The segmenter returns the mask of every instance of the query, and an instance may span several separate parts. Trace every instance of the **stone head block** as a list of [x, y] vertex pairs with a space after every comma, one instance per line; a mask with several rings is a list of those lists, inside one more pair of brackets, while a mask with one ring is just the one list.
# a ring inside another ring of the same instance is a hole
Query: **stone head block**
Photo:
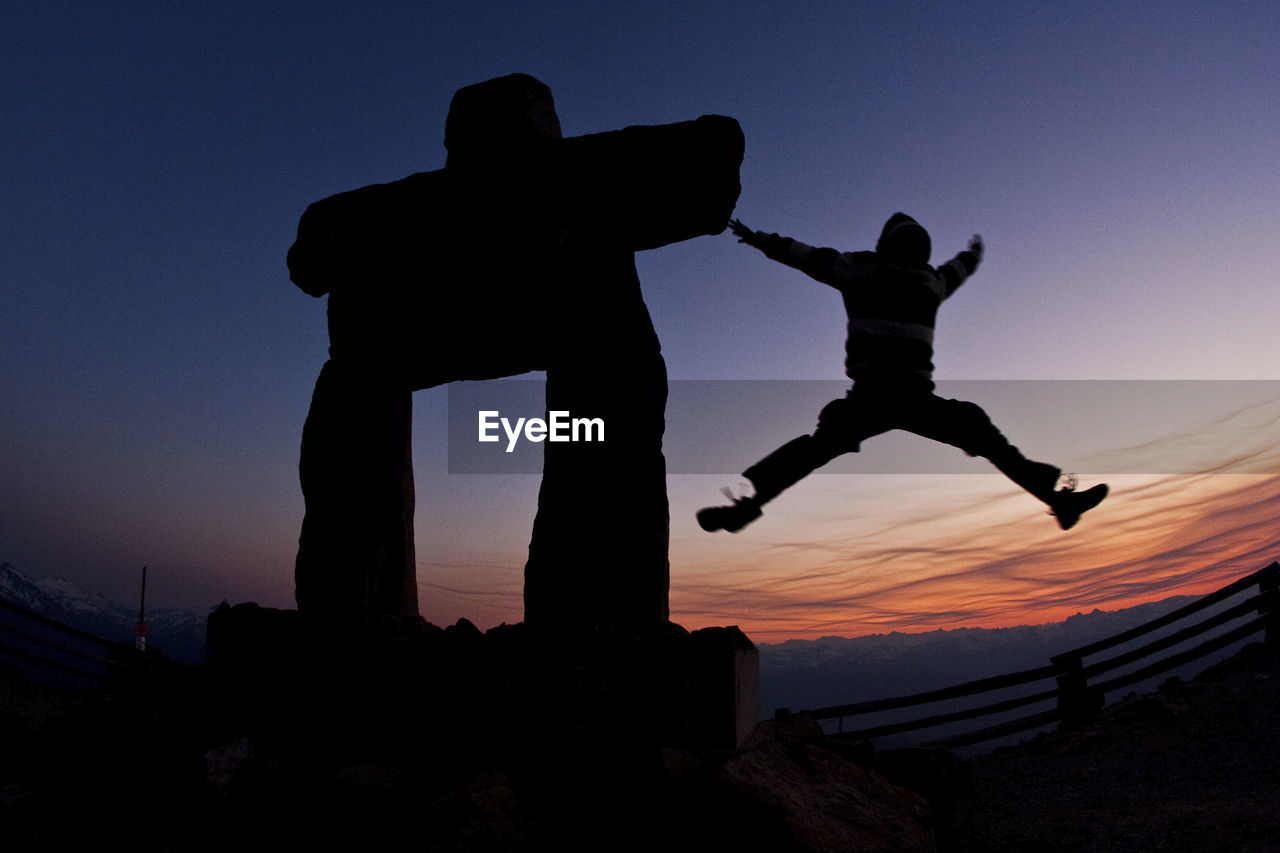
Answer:
[[549, 139], [560, 139], [562, 134], [551, 91], [544, 83], [526, 74], [513, 74], [460, 88], [453, 97], [446, 123], [444, 144], [449, 153], [447, 164], [454, 167], [470, 163], [491, 163], [513, 149]]

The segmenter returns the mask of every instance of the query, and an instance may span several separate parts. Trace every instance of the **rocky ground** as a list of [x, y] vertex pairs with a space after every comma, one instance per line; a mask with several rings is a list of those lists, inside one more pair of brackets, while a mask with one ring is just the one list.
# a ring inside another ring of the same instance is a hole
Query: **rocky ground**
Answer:
[[1052, 851], [1280, 851], [1280, 659], [1264, 645], [1251, 645], [1235, 657], [1186, 682], [1170, 679], [1156, 694], [1129, 697], [1092, 724], [1073, 731], [1052, 733], [1014, 748], [1001, 749], [970, 762], [972, 800], [953, 826], [954, 847], [965, 850]]
[[[1280, 850], [1280, 660], [1260, 645], [1190, 682], [1170, 681], [1157, 693], [1124, 702], [1093, 724], [964, 761], [942, 750], [916, 749], [881, 754], [824, 741], [805, 717], [763, 723], [739, 751], [695, 751], [603, 739], [595, 729], [585, 740], [553, 725], [527, 737], [514, 717], [510, 729], [479, 738], [454, 715], [447, 727], [404, 736], [405, 718], [353, 711], [362, 697], [333, 695], [332, 706], [362, 722], [340, 737], [313, 720], [253, 712], [218, 699], [206, 671], [187, 668], [153, 671], [100, 697], [50, 695], [10, 675], [0, 680], [0, 820], [6, 850], [82, 849], [118, 837], [143, 850], [216, 850], [286, 846], [322, 850], [668, 850], [819, 851]], [[322, 690], [303, 706], [323, 718]]]

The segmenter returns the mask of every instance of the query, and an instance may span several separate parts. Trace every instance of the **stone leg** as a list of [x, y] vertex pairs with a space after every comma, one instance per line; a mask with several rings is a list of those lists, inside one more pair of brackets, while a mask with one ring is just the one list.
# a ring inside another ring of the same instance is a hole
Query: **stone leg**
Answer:
[[605, 442], [545, 443], [543, 478], [525, 574], [525, 622], [541, 630], [653, 630], [668, 620], [669, 565], [668, 561], [669, 511], [662, 446], [667, 391], [666, 368], [642, 295], [630, 252], [594, 253], [571, 276], [577, 275], [577, 295], [567, 316], [573, 333], [560, 336], [570, 347], [556, 355], [547, 375], [547, 410], [569, 412], [571, 417], [604, 419]]
[[410, 391], [400, 383], [390, 382], [330, 360], [321, 371], [304, 428], [299, 472], [306, 507], [295, 568], [296, 596], [299, 612], [310, 617], [357, 620], [383, 615], [410, 617], [418, 615], [413, 529], [414, 491], [410, 442], [412, 408]]

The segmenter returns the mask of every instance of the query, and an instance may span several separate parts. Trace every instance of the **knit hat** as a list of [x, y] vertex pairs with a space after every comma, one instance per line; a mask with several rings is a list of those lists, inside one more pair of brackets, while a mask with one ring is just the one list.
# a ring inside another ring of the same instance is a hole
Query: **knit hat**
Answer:
[[892, 263], [910, 267], [923, 266], [927, 265], [931, 254], [931, 240], [928, 232], [911, 217], [905, 213], [897, 212], [887, 220], [876, 246], [876, 252]]

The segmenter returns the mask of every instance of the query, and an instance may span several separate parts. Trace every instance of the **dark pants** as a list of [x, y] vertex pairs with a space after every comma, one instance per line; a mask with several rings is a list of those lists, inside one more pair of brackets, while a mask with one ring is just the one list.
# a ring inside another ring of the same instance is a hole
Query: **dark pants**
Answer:
[[793, 439], [744, 472], [744, 476], [753, 483], [759, 503], [767, 502], [804, 477], [844, 453], [857, 452], [863, 440], [898, 428], [963, 449], [968, 455], [985, 457], [1010, 479], [1041, 500], [1049, 499], [1061, 470], [1051, 465], [1027, 460], [994, 425], [983, 409], [974, 403], [943, 398], [929, 391], [868, 390], [855, 385], [846, 395], [827, 404], [820, 413], [815, 433]]

